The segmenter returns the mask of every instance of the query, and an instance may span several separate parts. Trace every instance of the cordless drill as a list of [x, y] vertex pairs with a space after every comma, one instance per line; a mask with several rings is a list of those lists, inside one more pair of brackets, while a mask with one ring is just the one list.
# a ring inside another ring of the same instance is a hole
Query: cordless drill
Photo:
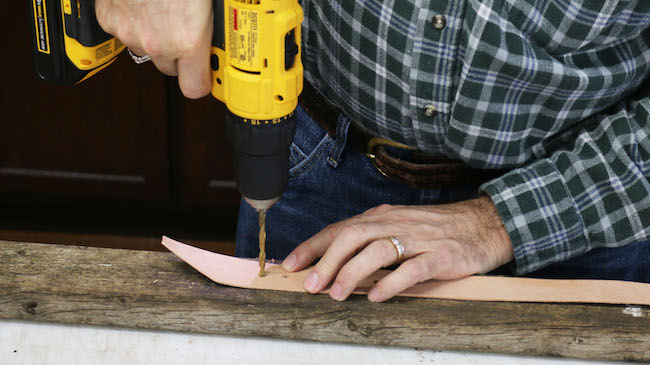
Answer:
[[295, 110], [303, 84], [303, 69], [300, 55], [301, 23], [304, 15], [297, 0], [214, 0], [214, 19], [215, 27], [211, 59], [212, 77], [212, 95], [225, 103], [228, 109], [226, 120], [235, 155], [236, 178], [240, 192], [244, 198], [259, 213], [259, 251], [260, 277], [265, 275], [266, 212], [278, 199], [287, 186], [289, 162], [289, 148], [295, 134], [296, 122]]
[[[304, 15], [297, 0], [213, 0], [214, 26], [210, 64], [212, 71], [212, 95], [226, 104], [228, 111], [225, 117], [235, 154], [236, 177], [239, 191], [248, 203], [260, 213], [260, 274], [263, 274], [264, 226], [266, 210], [276, 203], [288, 184], [289, 148], [295, 133], [296, 121], [295, 110], [303, 85], [303, 69], [300, 56], [301, 24]], [[28, 0], [31, 9], [33, 54], [35, 70], [39, 78], [61, 84], [76, 84], [84, 81], [111, 64], [125, 47], [119, 40], [104, 32], [99, 25], [95, 15], [94, 0]]]
[[226, 104], [228, 109], [226, 121], [235, 152], [235, 162], [238, 187], [247, 202], [258, 211], [264, 211], [275, 203], [287, 185], [289, 148], [295, 133], [296, 122], [295, 111], [299, 95], [302, 90], [303, 74], [299, 45], [301, 36], [302, 9], [296, 0], [214, 0], [215, 28], [211, 60], [212, 76], [212, 95]]

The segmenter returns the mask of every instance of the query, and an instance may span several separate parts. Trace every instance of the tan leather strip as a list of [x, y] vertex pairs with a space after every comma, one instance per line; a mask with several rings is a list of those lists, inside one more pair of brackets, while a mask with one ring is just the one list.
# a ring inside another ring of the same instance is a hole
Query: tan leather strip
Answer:
[[[484, 301], [532, 302], [595, 303], [650, 305], [650, 284], [610, 280], [566, 280], [484, 276], [472, 276], [463, 279], [448, 281], [429, 281], [418, 284], [399, 294], [399, 296], [446, 299]], [[162, 244], [184, 261], [212, 280], [220, 284], [243, 288], [303, 292], [303, 282], [310, 269], [292, 273], [284, 271], [279, 264], [268, 263], [266, 267], [267, 277], [258, 277], [258, 264], [256, 260], [243, 259], [219, 254], [204, 250], [175, 241], [167, 237], [163, 237]], [[367, 294], [373, 284], [391, 272], [387, 270], [380, 270], [362, 282], [354, 294]]]

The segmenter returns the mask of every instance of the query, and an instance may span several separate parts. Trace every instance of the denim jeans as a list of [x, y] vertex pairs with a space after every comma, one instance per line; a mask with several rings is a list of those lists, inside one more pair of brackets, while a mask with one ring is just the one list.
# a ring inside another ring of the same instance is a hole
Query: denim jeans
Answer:
[[[297, 109], [297, 130], [290, 152], [289, 186], [279, 201], [268, 211], [266, 219], [267, 238], [266, 249], [268, 258], [283, 259], [297, 246], [331, 223], [343, 220], [382, 204], [416, 205], [449, 203], [473, 198], [478, 195], [478, 186], [467, 186], [450, 189], [435, 189], [429, 190], [417, 189], [384, 177], [377, 171], [368, 157], [346, 145], [347, 133], [350, 121], [344, 114], [339, 117], [337, 125], [337, 138], [333, 140], [299, 105]], [[650, 241], [617, 248], [598, 248], [576, 258], [549, 266], [526, 276], [618, 279], [650, 282]], [[242, 257], [258, 257], [258, 214], [242, 199], [238, 221], [236, 255]], [[512, 272], [505, 265], [492, 273], [501, 274]], [[409, 154], [405, 151], [392, 150], [393, 154]]]

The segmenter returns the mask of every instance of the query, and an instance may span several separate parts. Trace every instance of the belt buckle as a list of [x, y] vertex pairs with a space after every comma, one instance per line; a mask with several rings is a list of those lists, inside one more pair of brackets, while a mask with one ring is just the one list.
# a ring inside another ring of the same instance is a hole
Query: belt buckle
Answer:
[[384, 145], [403, 149], [412, 150], [416, 150], [416, 148], [397, 142], [381, 137], [372, 137], [368, 142], [366, 155], [371, 161], [376, 170], [382, 175], [386, 177], [390, 177], [382, 170], [376, 162], [377, 156], [374, 152], [375, 148]]

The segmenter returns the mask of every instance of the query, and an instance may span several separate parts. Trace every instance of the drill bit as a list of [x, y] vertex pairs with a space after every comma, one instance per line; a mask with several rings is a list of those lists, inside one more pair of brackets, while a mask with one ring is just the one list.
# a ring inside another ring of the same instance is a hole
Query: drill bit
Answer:
[[265, 267], [266, 254], [265, 250], [266, 234], [266, 228], [265, 230], [266, 223], [266, 209], [258, 209], [259, 219], [259, 265], [260, 269], [259, 273], [259, 277], [263, 277], [266, 276]]

